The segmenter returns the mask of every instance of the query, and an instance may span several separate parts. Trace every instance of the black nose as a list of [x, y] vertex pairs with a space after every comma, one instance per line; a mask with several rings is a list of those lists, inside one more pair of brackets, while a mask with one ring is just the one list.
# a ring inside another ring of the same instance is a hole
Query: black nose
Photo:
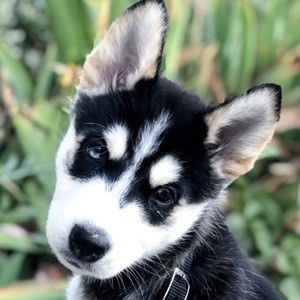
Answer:
[[74, 256], [79, 260], [85, 262], [90, 262], [88, 263], [94, 262], [98, 260], [104, 256], [109, 249], [110, 246], [107, 234], [103, 231], [96, 228], [89, 227], [85, 226], [75, 225], [72, 229], [69, 238], [69, 247]]

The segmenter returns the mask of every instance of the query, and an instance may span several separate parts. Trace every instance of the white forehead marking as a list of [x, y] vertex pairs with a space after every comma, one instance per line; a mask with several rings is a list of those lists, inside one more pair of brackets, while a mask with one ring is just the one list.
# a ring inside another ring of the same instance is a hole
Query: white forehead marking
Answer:
[[150, 184], [152, 188], [174, 182], [178, 180], [180, 175], [181, 169], [182, 169], [179, 163], [174, 157], [170, 155], [166, 155], [166, 156], [162, 158], [151, 167], [150, 174]]
[[132, 179], [134, 176], [136, 171], [144, 159], [154, 153], [158, 148], [160, 144], [160, 138], [163, 133], [167, 128], [169, 124], [169, 113], [162, 113], [157, 119], [151, 122], [146, 123], [144, 127], [139, 134], [138, 143], [134, 150], [134, 157], [132, 165], [128, 169], [123, 175], [117, 183], [115, 189], [121, 193], [124, 193], [128, 187], [132, 184]]
[[158, 118], [152, 122], [147, 123], [144, 127], [139, 135], [139, 142], [135, 150], [135, 156], [134, 158], [135, 164], [139, 164], [143, 159], [149, 156], [157, 150], [160, 144], [159, 139], [169, 124], [169, 113], [162, 113]]
[[108, 152], [109, 150], [109, 158], [114, 160], [118, 160], [124, 156], [126, 151], [129, 134], [128, 130], [125, 126], [117, 124], [113, 126], [106, 131], [104, 133], [104, 137], [106, 141]]

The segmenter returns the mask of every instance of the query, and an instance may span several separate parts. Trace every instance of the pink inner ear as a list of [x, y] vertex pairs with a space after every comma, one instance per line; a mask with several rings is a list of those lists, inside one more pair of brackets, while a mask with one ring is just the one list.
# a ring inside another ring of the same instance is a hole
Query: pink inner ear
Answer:
[[213, 162], [219, 173], [230, 181], [248, 172], [253, 166], [259, 154], [273, 135], [276, 123], [278, 119], [277, 104], [281, 98], [280, 87], [270, 84], [256, 87], [250, 90], [246, 93], [224, 104], [207, 116], [208, 132], [207, 145], [211, 152]]
[[216, 145], [212, 146], [222, 152], [222, 157], [227, 160], [231, 160], [233, 156], [235, 156], [238, 149], [243, 148], [243, 144], [244, 146], [248, 142], [243, 140], [252, 139], [250, 135], [255, 132], [257, 127], [264, 127], [264, 122], [257, 115], [252, 117], [243, 119], [242, 121], [236, 120], [231, 121], [229, 124], [219, 129], [216, 135]]
[[128, 78], [130, 74], [134, 74], [138, 69], [138, 63], [139, 65], [137, 50], [136, 48], [133, 52], [133, 49], [128, 49], [123, 52], [128, 51], [128, 54], [123, 58], [121, 57], [122, 61], [120, 62], [117, 70], [115, 70], [116, 77], [115, 84], [117, 90], [121, 90], [125, 89], [128, 83]]

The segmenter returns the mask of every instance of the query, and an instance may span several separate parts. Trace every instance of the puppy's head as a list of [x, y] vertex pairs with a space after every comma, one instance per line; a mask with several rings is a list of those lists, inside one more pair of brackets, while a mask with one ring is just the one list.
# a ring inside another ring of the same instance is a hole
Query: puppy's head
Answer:
[[260, 152], [273, 135], [275, 124], [279, 117], [281, 93], [279, 87], [273, 84], [260, 85], [217, 107], [211, 108], [204, 106], [196, 96], [180, 89], [177, 85], [158, 76], [167, 24], [167, 13], [162, 0], [143, 0], [132, 7], [114, 22], [101, 43], [87, 56], [71, 113], [70, 127], [59, 149], [56, 162], [57, 178], [56, 190], [51, 204], [47, 225], [47, 235], [50, 245], [60, 261], [74, 272], [103, 279], [113, 277], [125, 269], [144, 260], [151, 259], [187, 238], [190, 233], [201, 228], [208, 230], [213, 220], [212, 216], [220, 194], [234, 179], [250, 170]]

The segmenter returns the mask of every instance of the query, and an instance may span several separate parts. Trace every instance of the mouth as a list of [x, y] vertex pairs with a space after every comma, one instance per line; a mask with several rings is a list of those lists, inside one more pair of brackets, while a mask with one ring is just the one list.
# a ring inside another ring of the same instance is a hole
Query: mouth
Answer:
[[61, 251], [60, 254], [65, 261], [70, 265], [77, 269], [82, 270], [90, 271], [91, 267], [89, 263], [84, 263], [79, 261], [70, 254], [70, 252], [66, 251]]
[[80, 269], [80, 265], [76, 262], [68, 258], [65, 258], [66, 261], [73, 266]]

